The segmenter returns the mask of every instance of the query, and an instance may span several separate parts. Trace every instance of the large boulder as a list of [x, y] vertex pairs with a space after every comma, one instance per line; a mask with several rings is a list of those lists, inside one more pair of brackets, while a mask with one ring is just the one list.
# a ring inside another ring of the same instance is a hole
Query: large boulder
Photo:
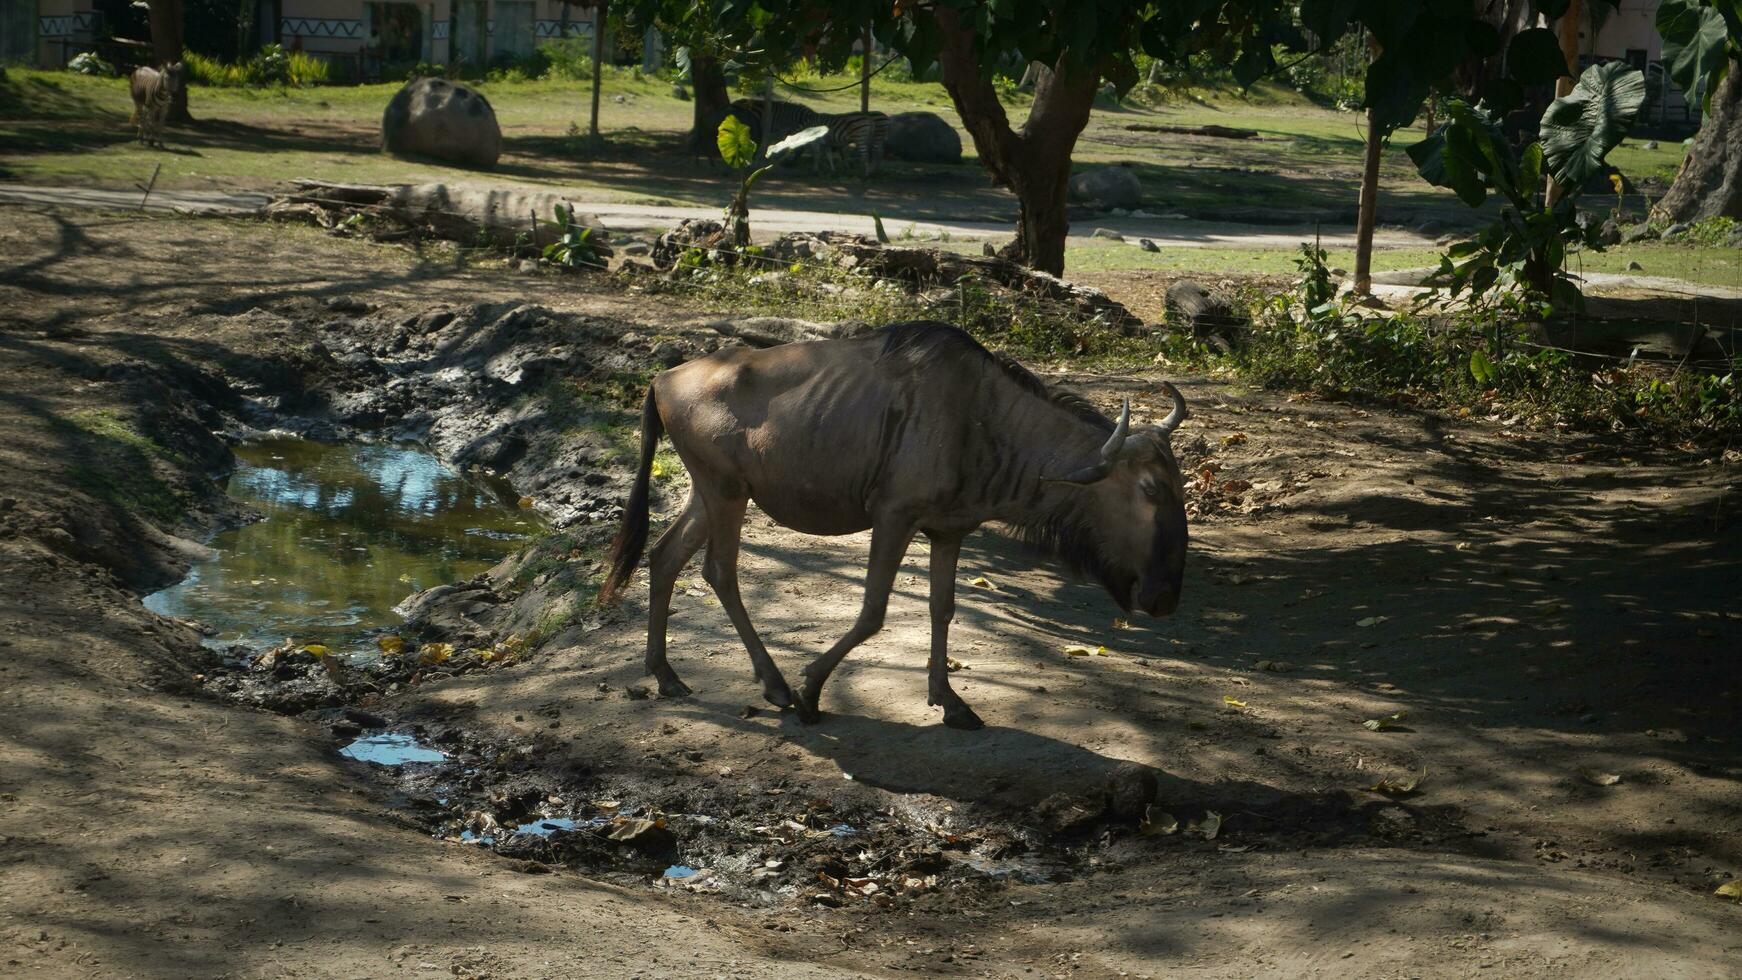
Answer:
[[955, 128], [936, 113], [916, 111], [891, 115], [885, 146], [886, 155], [893, 158], [913, 162], [956, 164], [960, 162], [962, 151], [961, 138]]
[[502, 135], [493, 109], [484, 96], [466, 85], [439, 78], [419, 78], [408, 81], [389, 102], [382, 119], [383, 148], [392, 154], [422, 156], [480, 168], [492, 168], [501, 154]]
[[1068, 185], [1069, 197], [1073, 201], [1104, 209], [1119, 208], [1134, 209], [1142, 205], [1142, 186], [1136, 175], [1128, 168], [1121, 166], [1100, 166], [1082, 170], [1072, 174]]

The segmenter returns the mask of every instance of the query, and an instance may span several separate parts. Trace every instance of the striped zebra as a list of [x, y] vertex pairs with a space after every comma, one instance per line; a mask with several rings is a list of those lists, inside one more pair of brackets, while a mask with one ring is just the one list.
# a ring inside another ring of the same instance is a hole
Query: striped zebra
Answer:
[[764, 99], [736, 99], [731, 105], [732, 114], [747, 125], [758, 142], [772, 144], [810, 127], [825, 124], [823, 115], [800, 103], [776, 100], [772, 106], [771, 138], [764, 140], [762, 132]]
[[880, 167], [890, 122], [889, 117], [881, 112], [850, 112], [821, 115], [822, 124], [828, 127], [828, 136], [824, 143], [831, 174], [835, 169], [836, 155], [846, 158], [850, 147], [860, 159], [864, 176], [868, 177]]

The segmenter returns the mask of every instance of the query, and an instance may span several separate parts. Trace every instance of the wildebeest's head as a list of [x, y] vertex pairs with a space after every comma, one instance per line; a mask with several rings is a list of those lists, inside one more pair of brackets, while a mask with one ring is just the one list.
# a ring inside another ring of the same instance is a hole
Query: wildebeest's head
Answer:
[[1160, 425], [1131, 431], [1128, 402], [1095, 463], [1056, 479], [1082, 486], [1070, 510], [1070, 529], [1054, 529], [1064, 556], [1098, 577], [1125, 611], [1136, 609], [1157, 617], [1171, 614], [1179, 602], [1187, 538], [1183, 480], [1171, 446], [1172, 434], [1188, 415], [1185, 401], [1176, 388], [1164, 382], [1163, 387], [1173, 400], [1172, 412]]
[[172, 96], [184, 87], [186, 70], [183, 62], [177, 61], [165, 66], [161, 72], [165, 92]]

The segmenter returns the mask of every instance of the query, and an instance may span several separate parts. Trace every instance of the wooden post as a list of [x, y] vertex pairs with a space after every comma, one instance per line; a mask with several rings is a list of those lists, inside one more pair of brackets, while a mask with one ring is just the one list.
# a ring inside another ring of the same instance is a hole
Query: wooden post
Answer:
[[872, 47], [873, 41], [870, 24], [864, 29], [861, 56], [861, 77], [860, 81], [861, 113], [869, 112], [869, 95], [871, 72]]
[[589, 134], [591, 138], [596, 139], [600, 137], [599, 120], [604, 43], [608, 13], [608, 0], [600, 0], [595, 8], [593, 61], [592, 72], [592, 92]]

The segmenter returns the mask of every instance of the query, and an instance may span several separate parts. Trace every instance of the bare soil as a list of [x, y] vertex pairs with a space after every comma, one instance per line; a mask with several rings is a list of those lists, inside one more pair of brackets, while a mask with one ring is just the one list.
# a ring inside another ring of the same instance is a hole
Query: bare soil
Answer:
[[[695, 572], [675, 600], [671, 658], [696, 695], [680, 701], [641, 697], [642, 594], [611, 615], [583, 614], [515, 664], [408, 684], [368, 705], [398, 728], [450, 739], [467, 752], [526, 747], [506, 781], [598, 792], [718, 818], [720, 830], [674, 820], [680, 854], [717, 863], [729, 888], [657, 887], [643, 869], [508, 856], [439, 838], [415, 808], [418, 792], [340, 757], [329, 716], [291, 717], [233, 706], [194, 681], [207, 668], [193, 633], [138, 604], [199, 555], [198, 537], [236, 515], [211, 482], [228, 453], [211, 433], [259, 413], [316, 418], [380, 404], [365, 379], [371, 343], [434, 309], [534, 303], [556, 324], [622, 325], [631, 363], [706, 348], [710, 315], [577, 277], [520, 276], [289, 229], [215, 221], [132, 221], [9, 209], [0, 225], [0, 564], [0, 933], [5, 974], [25, 976], [687, 976], [943, 974], [1085, 976], [1719, 976], [1735, 972], [1737, 908], [1711, 892], [1742, 869], [1742, 713], [1738, 707], [1738, 465], [1716, 457], [1399, 409], [1318, 402], [1199, 378], [1176, 378], [1196, 413], [1178, 438], [1194, 470], [1192, 545], [1183, 605], [1172, 619], [1118, 624], [1111, 600], [989, 532], [969, 540], [954, 638], [955, 686], [989, 725], [975, 734], [946, 729], [925, 702], [924, 550], [911, 552], [883, 633], [854, 653], [825, 690], [820, 726], [762, 707], [741, 646]], [[788, 676], [845, 630], [857, 608], [866, 541], [798, 536], [751, 512], [741, 579], [750, 611]], [[761, 892], [732, 883], [731, 862], [815, 855], [778, 824], [846, 813], [866, 828], [866, 854], [841, 846]], [[1134, 770], [1157, 777], [1154, 818], [1222, 816], [1219, 834], [1142, 835], [1119, 795]], [[1159, 414], [1158, 374], [1082, 375], [1057, 377], [1108, 407], [1129, 396], [1138, 415]], [[892, 876], [875, 848], [920, 849], [927, 839], [955, 871]], [[966, 874], [958, 866], [993, 843], [1049, 880]], [[836, 892], [808, 872], [882, 874], [881, 897]], [[534, 605], [512, 561], [480, 587]], [[614, 489], [627, 462], [591, 455]], [[1419, 783], [1399, 799], [1370, 790], [1382, 780]], [[1361, 723], [1405, 712], [1383, 732]]]

